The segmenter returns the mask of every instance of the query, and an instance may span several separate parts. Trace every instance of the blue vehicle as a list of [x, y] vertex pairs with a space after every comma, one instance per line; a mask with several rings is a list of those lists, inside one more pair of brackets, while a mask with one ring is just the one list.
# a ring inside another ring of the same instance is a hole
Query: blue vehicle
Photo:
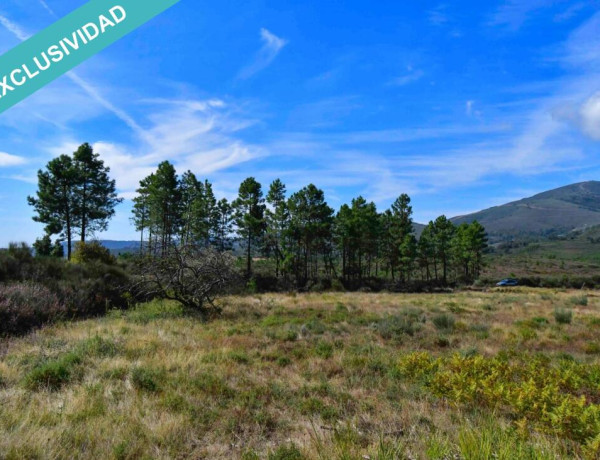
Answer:
[[506, 278], [508, 279], [505, 279], [496, 284], [496, 286], [501, 287], [511, 287], [518, 286], [519, 284], [517, 279], [510, 278]]

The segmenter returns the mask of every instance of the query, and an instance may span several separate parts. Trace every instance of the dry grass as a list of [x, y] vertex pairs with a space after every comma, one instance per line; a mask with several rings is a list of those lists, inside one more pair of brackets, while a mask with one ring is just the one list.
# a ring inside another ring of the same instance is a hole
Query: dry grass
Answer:
[[[532, 430], [519, 430], [510, 418], [486, 408], [454, 404], [429, 392], [421, 382], [398, 374], [396, 362], [413, 351], [428, 351], [436, 357], [455, 354], [494, 356], [503, 351], [522, 355], [544, 353], [554, 362], [568, 357], [586, 365], [597, 365], [600, 354], [600, 299], [597, 293], [516, 289], [511, 291], [467, 292], [444, 295], [346, 294], [271, 295], [225, 299], [224, 318], [207, 324], [185, 315], [173, 304], [152, 303], [126, 313], [114, 313], [105, 318], [50, 327], [22, 339], [13, 339], [0, 346], [0, 458], [258, 458], [281, 459], [312, 458], [330, 459], [461, 458], [575, 458], [587, 455], [578, 443]], [[571, 324], [557, 324], [554, 314], [558, 308], [574, 312]]]

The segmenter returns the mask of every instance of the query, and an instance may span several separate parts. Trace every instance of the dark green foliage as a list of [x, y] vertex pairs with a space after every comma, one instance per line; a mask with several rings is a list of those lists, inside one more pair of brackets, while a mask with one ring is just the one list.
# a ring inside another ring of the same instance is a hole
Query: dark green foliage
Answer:
[[453, 329], [455, 324], [455, 319], [452, 315], [446, 314], [440, 314], [433, 316], [432, 321], [436, 328], [439, 330], [449, 331]]
[[258, 241], [265, 231], [265, 212], [266, 208], [263, 197], [262, 186], [252, 177], [248, 178], [240, 185], [238, 197], [233, 203], [233, 207], [235, 211], [235, 220], [241, 240], [245, 246], [246, 250], [246, 271], [247, 277], [250, 277], [252, 270], [252, 252], [254, 245], [258, 245]]
[[554, 316], [555, 320], [558, 324], [571, 324], [571, 323], [573, 319], [573, 311], [569, 309], [556, 308], [554, 312]]
[[[221, 252], [232, 250], [240, 256], [243, 250], [247, 281], [254, 279], [247, 285], [246, 292], [261, 292], [296, 288], [313, 292], [329, 290], [420, 290], [456, 282], [474, 282], [483, 266], [483, 253], [488, 245], [485, 230], [476, 222], [456, 228], [444, 215], [428, 225], [417, 240], [410, 196], [401, 194], [387, 211], [378, 214], [376, 206], [361, 197], [353, 199], [351, 205], [343, 205], [337, 214], [328, 205], [323, 191], [311, 183], [286, 199], [287, 189], [279, 178], [271, 184], [265, 201], [261, 184], [251, 177], [243, 181], [239, 188], [238, 197], [230, 206], [226, 200], [216, 201], [209, 181], [199, 182], [190, 170], [179, 179], [172, 164], [163, 161], [155, 173], [142, 180], [135, 199], [132, 220], [141, 234], [141, 252], [156, 257], [165, 257], [171, 246], [199, 245], [203, 247], [211, 245]], [[236, 232], [240, 246], [231, 245], [231, 234]], [[257, 259], [260, 252], [266, 259]], [[260, 268], [253, 271], [253, 264]]]
[[132, 383], [135, 388], [142, 391], [153, 392], [157, 392], [161, 390], [164, 377], [164, 372], [155, 369], [144, 367], [137, 367], [132, 370], [131, 379]]
[[288, 445], [284, 445], [280, 446], [273, 452], [268, 455], [268, 460], [303, 460], [304, 458], [301, 452], [295, 444], [291, 443]]
[[123, 295], [129, 284], [129, 279], [122, 267], [115, 265], [105, 265], [99, 262], [92, 262], [81, 264], [68, 263], [62, 259], [32, 257], [29, 247], [13, 245], [5, 253], [0, 252], [0, 282], [8, 283], [0, 286], [0, 335], [24, 333], [33, 328], [62, 319], [69, 319], [104, 314], [110, 309], [128, 307], [127, 298]]
[[[67, 255], [70, 260], [73, 237], [78, 232], [83, 243], [89, 233], [106, 230], [109, 220], [113, 217], [115, 207], [123, 200], [117, 197], [115, 181], [110, 179], [108, 175], [110, 171], [88, 143], [80, 146], [73, 156], [63, 155], [49, 162], [45, 171], [38, 171], [38, 190], [35, 197], [28, 197], [29, 204], [34, 207], [36, 214], [33, 219], [37, 222], [44, 223], [47, 236], [59, 233], [67, 242]], [[47, 240], [37, 243], [44, 255], [49, 255]]]
[[321, 342], [323, 341], [319, 342], [315, 348], [315, 354], [319, 357], [323, 359], [328, 359], [332, 357], [334, 349], [332, 344], [327, 342]]
[[382, 338], [389, 340], [396, 340], [401, 341], [405, 335], [412, 336], [421, 329], [422, 324], [426, 321], [420, 310], [409, 309], [399, 314], [382, 318], [376, 325], [376, 329]]
[[72, 261], [75, 263], [89, 263], [98, 262], [107, 265], [116, 265], [116, 258], [112, 255], [108, 249], [101, 245], [101, 243], [97, 241], [93, 241], [91, 242], [80, 242], [76, 244], [76, 249], [72, 256]]
[[51, 360], [37, 366], [25, 376], [24, 382], [27, 388], [33, 390], [47, 389], [50, 390], [57, 390], [67, 384], [80, 375], [76, 368], [82, 363], [82, 358], [78, 353], [72, 352], [61, 356], [55, 360]]

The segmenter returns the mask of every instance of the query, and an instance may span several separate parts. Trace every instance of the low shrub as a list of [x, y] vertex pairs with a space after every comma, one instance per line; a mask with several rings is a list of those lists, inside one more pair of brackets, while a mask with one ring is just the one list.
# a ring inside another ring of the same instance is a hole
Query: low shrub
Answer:
[[131, 380], [134, 387], [139, 390], [150, 392], [158, 392], [161, 388], [161, 381], [163, 377], [162, 373], [157, 370], [145, 367], [137, 367], [132, 370]]
[[301, 452], [295, 444], [291, 443], [292, 444], [279, 446], [276, 450], [268, 455], [268, 460], [303, 460], [304, 458]]
[[490, 358], [479, 355], [455, 355], [445, 358], [435, 358], [427, 352], [416, 352], [403, 356], [396, 364], [397, 372], [407, 378], [421, 382], [434, 394], [450, 401], [478, 408], [484, 407], [506, 414], [520, 428], [527, 429], [532, 428], [583, 444], [587, 450], [595, 449], [595, 440], [600, 439], [600, 405], [586, 395], [596, 394], [600, 368], [567, 360], [562, 360], [553, 365], [548, 357], [541, 355], [521, 355], [510, 358], [505, 354]]
[[63, 355], [53, 360], [45, 362], [35, 367], [25, 377], [25, 385], [28, 389], [33, 390], [47, 389], [52, 391], [60, 389], [64, 385], [69, 383], [80, 375], [77, 368], [82, 361], [81, 355], [75, 352], [71, 352]]
[[587, 306], [588, 304], [588, 298], [585, 294], [580, 296], [576, 296], [569, 298], [569, 303], [576, 306]]
[[66, 317], [68, 312], [66, 308], [56, 295], [47, 288], [41, 285], [32, 283], [21, 283], [10, 285], [0, 285], [0, 335], [21, 334], [50, 322]]
[[449, 331], [453, 329], [455, 325], [455, 319], [452, 315], [446, 314], [440, 314], [433, 317], [432, 321], [435, 327], [439, 330]]
[[573, 314], [572, 310], [568, 309], [557, 308], [554, 312], [554, 316], [556, 323], [561, 324], [571, 324], [573, 319]]
[[407, 309], [401, 313], [394, 315], [385, 317], [381, 319], [376, 323], [375, 327], [380, 336], [387, 340], [396, 340], [401, 341], [404, 335], [412, 336], [421, 329], [421, 324], [426, 321], [420, 310], [414, 309]]

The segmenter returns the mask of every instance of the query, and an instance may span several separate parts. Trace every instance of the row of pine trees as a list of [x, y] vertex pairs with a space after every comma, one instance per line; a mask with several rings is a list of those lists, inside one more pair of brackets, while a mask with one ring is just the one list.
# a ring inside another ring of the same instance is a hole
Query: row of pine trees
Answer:
[[242, 181], [236, 200], [216, 199], [211, 182], [199, 180], [190, 170], [179, 177], [172, 163], [162, 162], [156, 172], [141, 181], [134, 203], [132, 220], [140, 235], [140, 246], [143, 254], [155, 257], [165, 256], [172, 245], [200, 245], [224, 251], [235, 249], [244, 251], [245, 268], [248, 278], [252, 275], [254, 261], [258, 258], [269, 261], [275, 277], [295, 280], [300, 285], [322, 277], [339, 278], [356, 285], [368, 278], [385, 278], [400, 282], [419, 280], [444, 284], [454, 280], [475, 280], [480, 273], [487, 244], [485, 229], [477, 222], [457, 226], [443, 216], [428, 224], [418, 238], [415, 234], [410, 197], [403, 193], [385, 212], [379, 212], [375, 204], [359, 197], [342, 206], [337, 213], [327, 204], [323, 191], [311, 184], [288, 196], [285, 185], [278, 179], [271, 183], [265, 197], [261, 184], [251, 177]]

